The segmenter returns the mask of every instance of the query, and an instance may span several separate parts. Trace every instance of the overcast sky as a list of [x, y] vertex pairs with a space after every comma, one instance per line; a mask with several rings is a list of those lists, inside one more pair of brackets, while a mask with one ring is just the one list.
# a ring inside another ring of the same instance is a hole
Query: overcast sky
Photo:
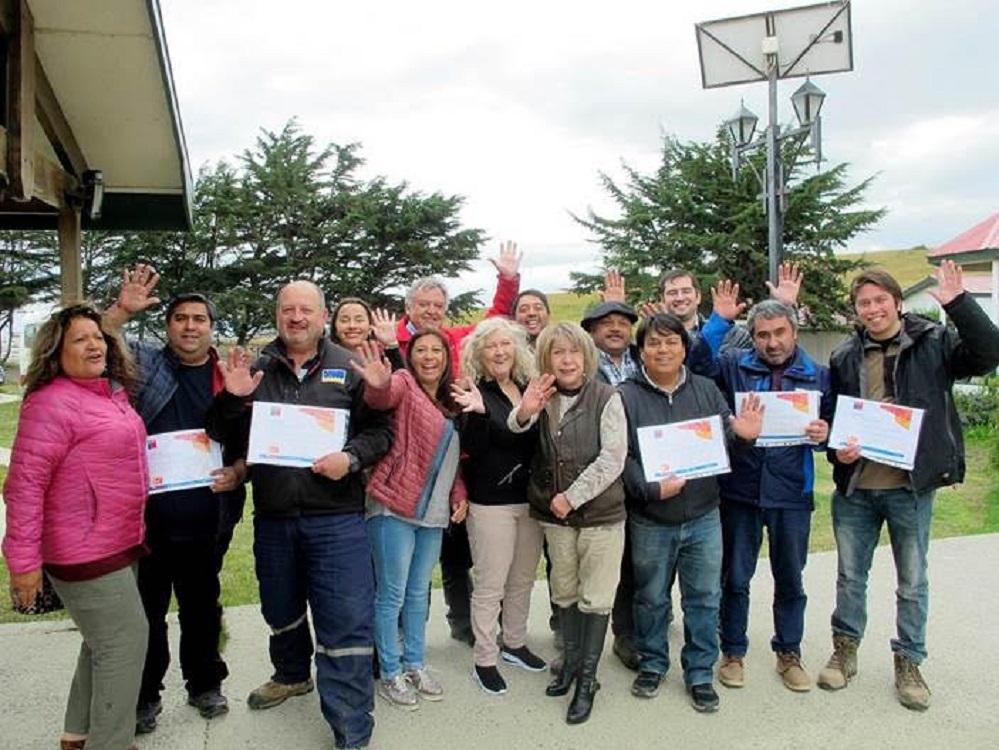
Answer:
[[[500, 239], [515, 239], [526, 253], [522, 284], [552, 291], [566, 286], [569, 269], [597, 269], [598, 251], [568, 213], [608, 207], [598, 182], [598, 171], [618, 174], [621, 161], [648, 172], [657, 164], [661, 132], [686, 140], [709, 140], [718, 123], [735, 112], [741, 99], [762, 118], [767, 108], [765, 83], [709, 90], [701, 89], [694, 23], [809, 3], [744, 0], [619, 0], [611, 3], [511, 0], [496, 5], [454, 0], [371, 0], [361, 3], [300, 0], [160, 0], [192, 169], [251, 147], [260, 127], [276, 130], [293, 117], [321, 143], [361, 142], [366, 175], [408, 182], [415, 190], [465, 195], [464, 224], [484, 229], [491, 238], [483, 254], [494, 254]], [[823, 151], [830, 163], [850, 162], [852, 182], [878, 173], [869, 201], [890, 211], [878, 229], [857, 239], [853, 251], [938, 245], [999, 209], [999, 100], [996, 96], [994, 3], [987, 0], [914, 3], [909, 0], [856, 0], [852, 6], [854, 70], [813, 79], [828, 94], [823, 111]], [[789, 98], [802, 79], [782, 82], [779, 94], [782, 122], [794, 121]], [[458, 287], [493, 287], [487, 263], [482, 262]]]

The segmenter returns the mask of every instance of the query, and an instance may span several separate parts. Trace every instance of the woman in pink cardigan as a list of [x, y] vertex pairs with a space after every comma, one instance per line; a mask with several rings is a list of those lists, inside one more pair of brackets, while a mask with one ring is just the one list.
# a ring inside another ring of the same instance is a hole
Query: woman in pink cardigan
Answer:
[[147, 642], [147, 625], [135, 578], [136, 562], [143, 553], [143, 516], [148, 482], [143, 421], [129, 404], [129, 390], [135, 385], [134, 371], [121, 340], [102, 331], [100, 314], [88, 305], [73, 305], [55, 314], [40, 328], [26, 382], [26, 388], [4, 492], [7, 517], [3, 549], [9, 571], [12, 600], [15, 608], [31, 607], [42, 587], [42, 573], [48, 576], [84, 640], [70, 689], [61, 747], [66, 750], [125, 750], [134, 746], [135, 712]]
[[[390, 363], [368, 343], [357, 349], [362, 364], [353, 366], [365, 378], [365, 402], [374, 409], [394, 409], [394, 443], [388, 454], [378, 463], [368, 483], [367, 524], [375, 567], [376, 589], [374, 630], [381, 677], [379, 694], [394, 705], [411, 711], [419, 707], [419, 697], [432, 701], [443, 699], [443, 687], [426, 669], [424, 658], [425, 634], [431, 574], [439, 555], [443, 531], [450, 521], [463, 522], [467, 509], [467, 494], [458, 467], [460, 447], [453, 420], [456, 410], [450, 393], [452, 364], [450, 342], [435, 329], [416, 332], [406, 352], [406, 369], [392, 372]], [[404, 653], [399, 653], [400, 612]]]

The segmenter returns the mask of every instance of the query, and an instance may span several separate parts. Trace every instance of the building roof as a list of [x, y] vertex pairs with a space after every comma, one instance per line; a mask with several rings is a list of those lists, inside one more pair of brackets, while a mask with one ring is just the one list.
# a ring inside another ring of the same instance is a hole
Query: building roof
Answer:
[[936, 264], [945, 259], [951, 259], [956, 261], [975, 260], [984, 260], [991, 257], [999, 257], [999, 213], [996, 213], [952, 239], [931, 251], [927, 256], [930, 262]]
[[[192, 185], [189, 163], [158, 0], [103, 0], [97, 3], [60, 0], [26, 0], [32, 21], [39, 94], [34, 138], [35, 150], [78, 180], [82, 169], [102, 171], [105, 190], [102, 217], [91, 221], [84, 211], [83, 227], [97, 229], [183, 229], [190, 228]], [[55, 228], [58, 210], [38, 201], [19, 204], [7, 200], [0, 205], [0, 228]], [[44, 119], [55, 110], [64, 122], [76, 158], [70, 158], [54, 141]], [[47, 109], [42, 97], [43, 88], [51, 94]]]
[[[963, 278], [965, 291], [975, 296], [990, 296], [992, 289], [991, 274], [970, 274], [966, 273]], [[904, 300], [922, 291], [936, 286], [936, 278], [932, 276], [927, 276], [919, 281], [904, 289], [902, 294]]]

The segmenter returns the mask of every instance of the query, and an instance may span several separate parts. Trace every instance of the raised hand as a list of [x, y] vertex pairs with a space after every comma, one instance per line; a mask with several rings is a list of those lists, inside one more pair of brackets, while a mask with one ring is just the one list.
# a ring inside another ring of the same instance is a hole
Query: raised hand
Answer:
[[352, 359], [350, 363], [351, 368], [361, 376], [369, 387], [380, 390], [388, 387], [391, 381], [392, 369], [388, 359], [384, 357], [375, 345], [369, 342], [363, 342], [353, 354], [360, 359]]
[[625, 283], [623, 276], [615, 269], [606, 271], [604, 279], [605, 283], [601, 295], [603, 302], [626, 302]]
[[489, 260], [494, 266], [500, 275], [507, 278], [512, 278], [518, 276], [522, 253], [518, 252], [516, 243], [508, 241], [500, 244], [500, 250], [498, 259], [494, 258], [489, 258]]
[[643, 302], [640, 309], [642, 317], [651, 317], [660, 313], [667, 313], [668, 309], [665, 303], [661, 302]]
[[234, 396], [245, 397], [251, 395], [264, 377], [264, 370], [251, 374], [251, 357], [245, 349], [237, 346], [230, 350], [226, 361], [219, 359], [218, 366], [223, 376], [225, 390]]
[[160, 299], [152, 295], [160, 277], [152, 265], [138, 263], [133, 270], [125, 269], [122, 276], [122, 287], [118, 297], [117, 303], [130, 317], [160, 303]]
[[545, 406], [549, 400], [556, 392], [554, 385], [555, 379], [554, 375], [548, 374], [543, 374], [532, 379], [529, 383], [523, 394], [517, 413], [518, 422], [525, 425], [530, 418], [539, 413]]
[[936, 288], [931, 288], [927, 291], [943, 306], [950, 303], [965, 291], [963, 283], [963, 268], [952, 261], [943, 261], [935, 271], [935, 275], [938, 283]]
[[674, 476], [670, 476], [658, 481], [659, 486], [660, 500], [666, 500], [675, 497], [681, 492], [687, 481], [683, 478]]
[[394, 313], [390, 314], [385, 309], [377, 309], [372, 311], [373, 328], [374, 338], [386, 348], [398, 348], [397, 333], [397, 318]]
[[481, 393], [472, 380], [467, 377], [462, 377], [452, 384], [451, 388], [453, 400], [461, 407], [463, 412], [473, 412], [485, 415], [486, 411]]
[[721, 317], [731, 321], [736, 319], [746, 308], [746, 303], [740, 303], [738, 300], [740, 287], [738, 283], [730, 280], [721, 280], [712, 290], [713, 310]]
[[737, 435], [745, 440], [754, 440], [759, 436], [762, 426], [764, 408], [758, 395], [754, 393], [749, 393], [742, 403], [742, 413], [737, 417], [730, 417], [730, 423], [733, 430]]
[[778, 282], [776, 286], [767, 279], [766, 284], [772, 298], [794, 307], [797, 306], [797, 302], [803, 282], [804, 273], [799, 266], [792, 264], [780, 264], [778, 271]]

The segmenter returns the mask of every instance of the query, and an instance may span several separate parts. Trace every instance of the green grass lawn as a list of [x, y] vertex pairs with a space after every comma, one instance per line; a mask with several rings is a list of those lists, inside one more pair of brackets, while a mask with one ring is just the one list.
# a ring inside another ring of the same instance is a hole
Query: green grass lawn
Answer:
[[[967, 447], [968, 475], [964, 484], [939, 491], [936, 496], [932, 532], [934, 538], [999, 532], [999, 478], [989, 469], [988, 462], [995, 436], [977, 434], [969, 438]], [[252, 558], [252, 520], [249, 502], [247, 516], [237, 529], [222, 576], [223, 603], [227, 606], [256, 603], [258, 598]], [[816, 456], [817, 479], [816, 486], [816, 509], [813, 517], [810, 550], [814, 552], [834, 549], [830, 515], [831, 473], [823, 455]], [[12, 613], [8, 596], [0, 594], [0, 623], [36, 621], [41, 618], [20, 616]], [[0, 561], [0, 585], [6, 589], [6, 566]], [[434, 585], [440, 586], [439, 577], [435, 572]], [[46, 619], [57, 619], [62, 615], [55, 613]], [[882, 536], [882, 544], [887, 542], [886, 531]]]

